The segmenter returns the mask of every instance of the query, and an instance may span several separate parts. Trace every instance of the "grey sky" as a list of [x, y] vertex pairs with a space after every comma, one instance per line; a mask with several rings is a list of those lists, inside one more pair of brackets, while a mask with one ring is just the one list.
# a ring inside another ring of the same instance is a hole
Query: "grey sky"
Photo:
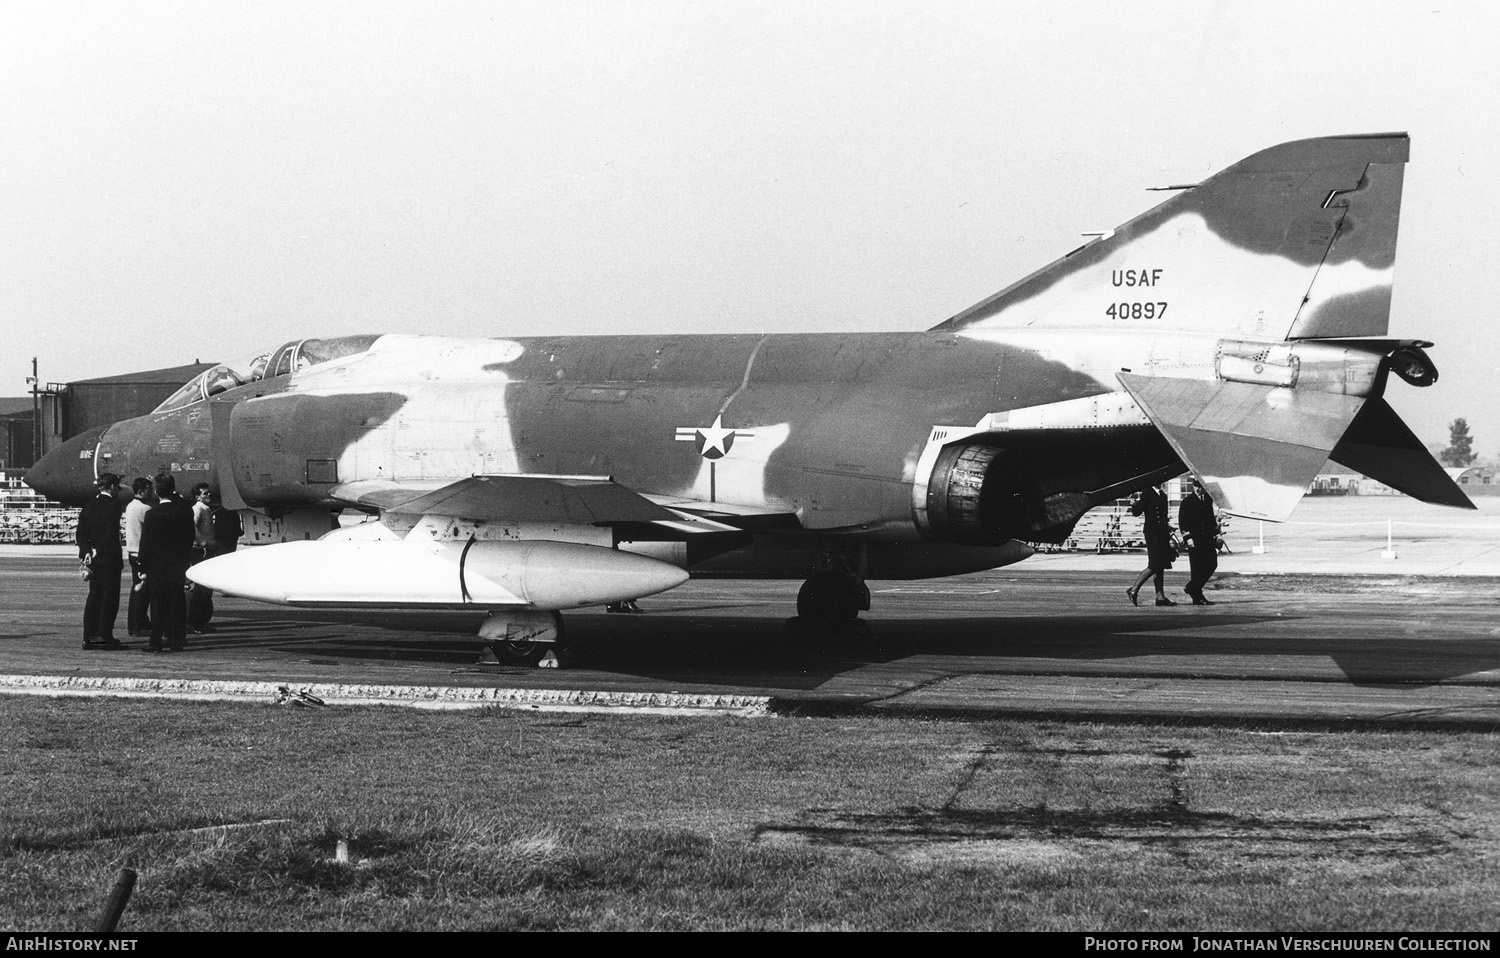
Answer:
[[1078, 245], [1080, 233], [1115, 226], [1163, 198], [1145, 187], [1193, 181], [1268, 145], [1316, 135], [1404, 130], [1412, 134], [1391, 333], [1433, 340], [1442, 381], [1424, 392], [1394, 382], [1387, 396], [1426, 441], [1446, 440], [1449, 419], [1468, 417], [1482, 456], [1500, 454], [1495, 264], [1500, 261], [1500, 136], [1493, 131], [1500, 94], [1500, 5], [1487, 2], [824, 2], [692, 2], [386, 3], [6, 2], [0, 8], [0, 300], [10, 344], [0, 394], [21, 395], [32, 355], [51, 382], [241, 355], [299, 337], [387, 331], [471, 335], [925, 329]]

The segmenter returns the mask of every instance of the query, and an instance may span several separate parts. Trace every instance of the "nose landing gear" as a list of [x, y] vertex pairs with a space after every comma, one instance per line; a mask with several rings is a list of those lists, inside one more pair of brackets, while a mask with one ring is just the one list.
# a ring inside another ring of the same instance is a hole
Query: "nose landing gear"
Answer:
[[496, 612], [490, 614], [480, 628], [479, 635], [485, 642], [486, 650], [480, 661], [484, 664], [509, 664], [543, 668], [561, 668], [574, 664], [576, 658], [571, 644], [566, 641], [561, 613], [554, 612]]

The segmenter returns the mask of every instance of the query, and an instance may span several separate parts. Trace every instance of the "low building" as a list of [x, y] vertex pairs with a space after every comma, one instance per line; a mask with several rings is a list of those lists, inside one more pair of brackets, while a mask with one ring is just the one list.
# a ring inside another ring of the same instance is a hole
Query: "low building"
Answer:
[[1375, 496], [1394, 496], [1403, 495], [1400, 491], [1330, 460], [1314, 479], [1307, 492], [1309, 496]]
[[35, 463], [35, 411], [32, 397], [26, 396], [15, 398], [0, 398], [0, 471], [25, 469]]
[[1448, 467], [1446, 471], [1455, 482], [1461, 486], [1489, 486], [1495, 483], [1496, 471], [1490, 467], [1475, 465], [1461, 467]]

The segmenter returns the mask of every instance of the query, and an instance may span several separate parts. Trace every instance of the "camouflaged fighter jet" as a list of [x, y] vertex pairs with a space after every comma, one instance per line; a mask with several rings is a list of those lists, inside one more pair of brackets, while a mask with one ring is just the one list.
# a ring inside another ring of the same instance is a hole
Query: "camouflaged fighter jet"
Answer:
[[[607, 604], [673, 588], [691, 575], [804, 579], [796, 604], [802, 623], [847, 628], [870, 603], [865, 580], [937, 577], [992, 568], [1025, 559], [1034, 543], [1061, 543], [1087, 510], [1191, 469], [1228, 514], [1282, 521], [1329, 457], [1424, 501], [1474, 508], [1382, 398], [1390, 373], [1418, 387], [1438, 378], [1421, 342], [1386, 337], [1407, 135], [1384, 134], [1303, 140], [1264, 150], [1166, 201], [926, 332], [494, 338], [376, 335], [304, 340], [204, 373], [150, 414], [76, 437], [29, 472], [27, 482], [51, 497], [79, 502], [96, 470], [209, 480], [228, 506], [276, 518], [292, 542], [242, 550], [195, 566], [192, 579], [231, 594], [296, 606], [486, 610], [481, 636], [517, 658], [550, 666], [565, 648], [559, 610]], [[330, 510], [358, 510], [373, 520], [328, 531]]]

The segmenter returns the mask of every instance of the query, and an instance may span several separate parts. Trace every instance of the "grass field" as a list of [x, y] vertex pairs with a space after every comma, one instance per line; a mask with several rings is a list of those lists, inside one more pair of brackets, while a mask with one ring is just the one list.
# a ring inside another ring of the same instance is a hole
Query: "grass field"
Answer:
[[1500, 926], [1500, 738], [1493, 734], [1315, 733], [1001, 722], [967, 724], [884, 720], [580, 717], [498, 710], [455, 712], [0, 697], [6, 740], [0, 748], [0, 927], [26, 931], [91, 929], [120, 867], [134, 866], [140, 878], [119, 930], [370, 929], [1009, 929], [1095, 931], [1483, 930]]

